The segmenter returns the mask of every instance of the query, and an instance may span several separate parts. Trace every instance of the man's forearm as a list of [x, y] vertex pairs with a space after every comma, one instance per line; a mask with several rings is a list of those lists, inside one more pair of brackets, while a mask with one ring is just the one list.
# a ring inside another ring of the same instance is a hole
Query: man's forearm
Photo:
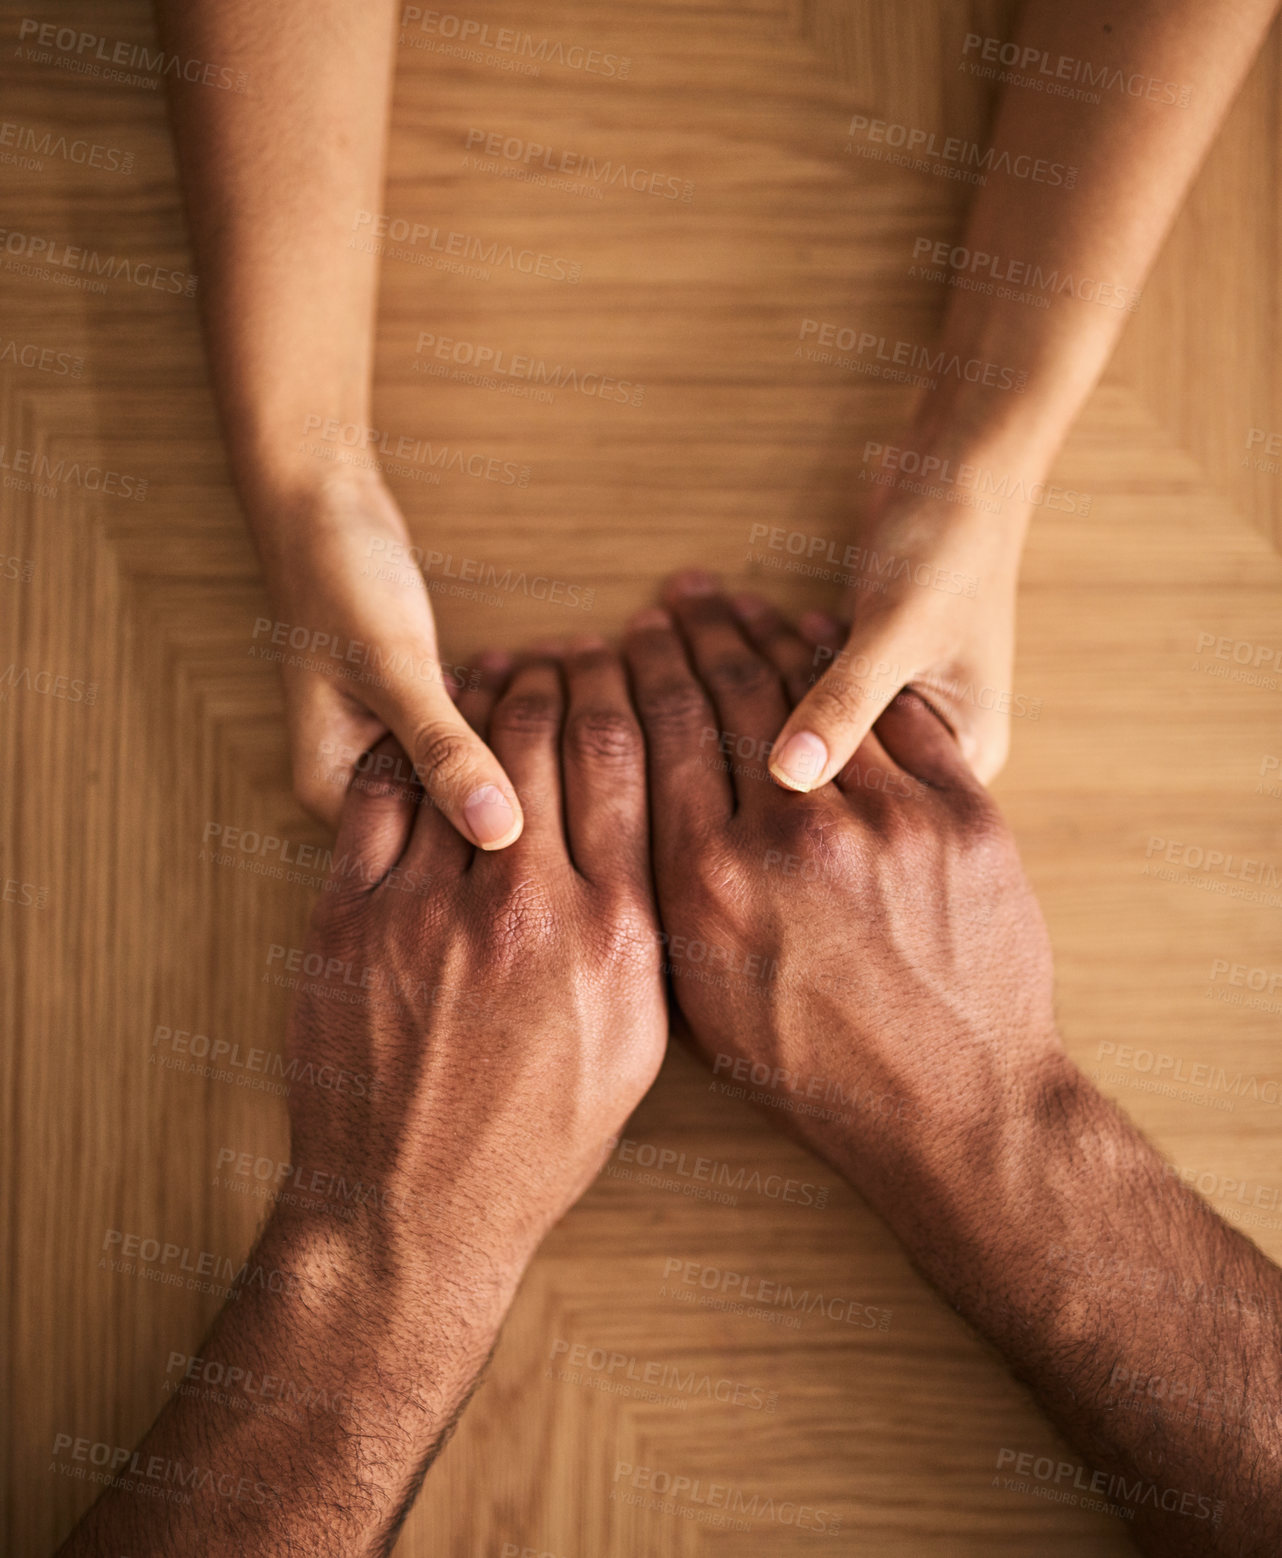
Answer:
[[[249, 1259], [245, 1278], [200, 1349], [200, 1368], [174, 1395], [136, 1450], [113, 1463], [114, 1481], [60, 1550], [68, 1558], [111, 1551], [144, 1556], [202, 1552], [216, 1558], [385, 1553], [487, 1359], [520, 1277], [520, 1265], [493, 1261], [447, 1237], [417, 1241], [413, 1261], [401, 1266], [388, 1257], [386, 1242], [322, 1214], [305, 1227], [301, 1218], [276, 1216]], [[200, 1383], [210, 1366], [216, 1366], [217, 1389]]]
[[[1025, 392], [946, 379], [922, 401], [914, 435], [937, 452], [992, 446], [1009, 468], [1041, 476], [1101, 373], [1168, 229], [1277, 9], [1277, 0], [1147, 0], [1121, 8], [1102, 0], [1028, 0], [1013, 41], [1039, 64], [985, 66], [985, 38], [962, 40], [963, 61], [1031, 79], [1008, 84], [985, 144], [1034, 165], [1075, 169], [1075, 181], [1023, 178], [995, 169], [975, 196], [959, 249], [946, 242], [942, 267], [953, 283], [940, 343], [947, 352], [1029, 374]], [[1059, 84], [1059, 59], [1088, 64], [1098, 104], [1036, 88]], [[914, 263], [935, 269], [934, 248], [921, 239]], [[975, 255], [991, 257], [975, 269]]]
[[300, 451], [308, 416], [365, 424], [368, 416], [378, 258], [360, 246], [356, 215], [380, 206], [396, 15], [393, 0], [283, 0], [267, 8], [248, 0], [159, 0], [160, 21], [167, 44], [177, 55], [210, 60], [246, 75], [243, 95], [174, 80], [172, 104], [177, 146], [200, 277], [209, 357], [234, 473], [262, 545], [261, 515], [269, 515], [297, 485], [314, 482], [321, 465]]
[[[846, 1143], [833, 1156], [867, 1192], [928, 1278], [1001, 1352], [1082, 1454], [1083, 1464], [1063, 1470], [1062, 1487], [1133, 1508], [1136, 1539], [1153, 1554], [1272, 1554], [1282, 1550], [1282, 1274], [1252, 1244], [1165, 1173], [1161, 1158], [1125, 1118], [1065, 1059], [980, 1110], [959, 1114], [947, 1101], [921, 1103], [921, 1128], [890, 1170], [868, 1177], [857, 1143]], [[1155, 1403], [1144, 1390], [1153, 1378], [1171, 1382], [1171, 1392]]]

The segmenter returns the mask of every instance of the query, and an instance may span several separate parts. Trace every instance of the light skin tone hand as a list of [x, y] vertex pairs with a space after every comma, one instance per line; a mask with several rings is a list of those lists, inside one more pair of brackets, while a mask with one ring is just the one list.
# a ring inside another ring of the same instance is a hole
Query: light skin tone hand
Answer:
[[[1277, 11], [1277, 0], [1160, 0], [1119, 7], [1102, 0], [1032, 0], [1022, 11], [1014, 41], [1031, 51], [1024, 75], [1051, 81], [1059, 58], [1112, 68], [1140, 90], [1100, 87], [1098, 104], [1010, 84], [984, 146], [1078, 170], [1074, 187], [992, 171], [977, 193], [960, 239], [912, 248], [917, 267], [945, 272], [952, 284], [944, 325], [931, 357], [968, 366], [970, 377], [946, 368], [923, 394], [910, 424], [891, 442], [864, 443], [858, 492], [864, 497], [842, 617], [850, 625], [847, 641], [815, 688], [784, 721], [770, 767], [780, 783], [801, 791], [826, 783], [848, 761], [902, 685], [927, 688], [978, 775], [986, 782], [1001, 768], [1008, 750], [1016, 578], [1030, 517], [1039, 506], [1078, 513], [1082, 495], [1046, 487], [1048, 473], [1067, 432], [1102, 371], [1170, 224]], [[957, 36], [958, 60], [984, 65], [983, 43]], [[1022, 393], [1009, 388], [1021, 373], [1028, 377]], [[1036, 292], [1049, 306], [1020, 301]], [[1044, 285], [1029, 285], [1039, 267]]]
[[[794, 1106], [771, 1111], [849, 1179], [895, 1232], [926, 1277], [998, 1349], [1079, 1452], [1059, 1485], [1134, 1507], [1134, 1538], [1152, 1555], [1272, 1555], [1282, 1549], [1282, 1274], [1255, 1246], [1164, 1173], [1160, 1156], [1068, 1061], [1054, 1024], [1049, 940], [1008, 829], [942, 720], [913, 693], [896, 698], [835, 781], [803, 796], [774, 785], [762, 758], [805, 679], [815, 651], [761, 600], [684, 595], [672, 616], [653, 609], [636, 618], [625, 647], [648, 749], [655, 872], [668, 946], [704, 944], [697, 968], [672, 954], [673, 987], [697, 1045], [719, 1075], [759, 1065], [762, 1092]], [[1187, 1411], [1164, 1411], [1134, 1394], [1134, 1380], [1177, 1379]]]
[[[386, 739], [347, 797], [334, 855], [349, 862], [318, 901], [308, 947], [345, 973], [308, 984], [291, 1013], [290, 1055], [372, 1079], [368, 1091], [300, 1086], [290, 1093], [292, 1180], [305, 1188], [275, 1208], [250, 1261], [282, 1280], [244, 1287], [220, 1315], [198, 1354], [345, 1405], [309, 1408], [303, 1428], [282, 1417], [176, 1394], [121, 1473], [138, 1488], [111, 1487], [69, 1537], [61, 1553], [155, 1555], [384, 1554], [474, 1385], [536, 1246], [595, 1176], [661, 1063], [668, 1029], [649, 871], [643, 746], [617, 655], [587, 646], [562, 661], [525, 664], [499, 695], [508, 668], [494, 659], [481, 686], [461, 694], [461, 714], [486, 733], [526, 801], [527, 827], [517, 844], [497, 854], [474, 850], [425, 798], [402, 751]], [[187, 1504], [142, 1494], [190, 1489]]]
[[[368, 431], [377, 255], [354, 241], [358, 213], [379, 211], [396, 8], [389, 0], [351, 7], [338, 0], [284, 0], [267, 15], [250, 0], [199, 6], [160, 0], [162, 30], [173, 53], [245, 73], [244, 95], [172, 78], [175, 133], [199, 266], [212, 374], [231, 465], [284, 635], [326, 646], [283, 667], [296, 793], [313, 813], [333, 823], [353, 762], [389, 729], [418, 763], [425, 786], [467, 839], [496, 849], [520, 833], [520, 805], [500, 765], [456, 715], [441, 674], [428, 593], [412, 565], [390, 586], [369, 563], [410, 545], [403, 518], [377, 472], [317, 457], [347, 449], [323, 438], [325, 424]], [[913, 463], [878, 445], [864, 451], [869, 490], [845, 616], [853, 622], [848, 643], [785, 729], [772, 764], [779, 781], [799, 790], [827, 780], [851, 754], [901, 684], [928, 686], [982, 778], [999, 770], [1008, 746], [1015, 575], [1030, 516], [1062, 438], [1109, 357], [1125, 308], [1052, 290], [1046, 310], [977, 290], [954, 289], [938, 349], [944, 359], [1029, 374], [1021, 395], [945, 371], [899, 442]], [[992, 134], [995, 147], [1079, 169], [1074, 189], [993, 173], [974, 204], [964, 239], [967, 250], [1099, 284], [1109, 299], [1133, 297], [1276, 9], [1276, 0], [1151, 0], [1118, 13], [1103, 0], [1031, 0], [1017, 38], [1047, 56], [1118, 64], [1126, 78], [1194, 84], [1188, 105], [1108, 90], [1098, 105], [1011, 87]], [[998, 490], [997, 513], [947, 500]], [[934, 470], [936, 496], [913, 491], [919, 469]]]
[[[378, 256], [356, 240], [359, 214], [380, 211], [397, 8], [390, 0], [284, 0], [266, 10], [252, 0], [220, 0], [218, 5], [159, 0], [164, 45], [175, 55], [245, 73], [243, 94], [169, 76], [176, 144], [199, 271], [208, 356], [234, 482], [259, 552], [275, 615], [253, 631], [255, 646], [285, 645], [284, 688], [296, 794], [312, 813], [334, 825], [353, 766], [384, 732], [391, 731], [413, 759], [428, 792], [465, 838], [486, 848], [503, 848], [521, 832], [521, 807], [502, 765], [459, 715], [441, 668], [429, 597], [422, 577], [405, 556], [411, 541], [402, 514], [377, 470], [350, 462], [368, 450]], [[390, 582], [378, 570], [387, 558], [403, 559]]]

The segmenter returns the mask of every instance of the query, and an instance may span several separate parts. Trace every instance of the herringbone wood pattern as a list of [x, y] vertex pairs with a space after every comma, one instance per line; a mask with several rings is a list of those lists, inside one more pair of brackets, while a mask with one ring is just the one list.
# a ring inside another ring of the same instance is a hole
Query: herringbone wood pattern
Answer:
[[[444, 644], [459, 660], [486, 644], [619, 623], [672, 566], [699, 562], [760, 583], [787, 606], [823, 599], [804, 579], [747, 564], [753, 522], [839, 535], [858, 507], [861, 441], [894, 436], [908, 391], [792, 356], [803, 316], [928, 342], [943, 297], [907, 275], [914, 235], [953, 232], [965, 191], [844, 154], [844, 127], [857, 109], [959, 134], [982, 134], [987, 99], [955, 68], [964, 32], [1001, 27], [1007, 8], [962, 0], [615, 8], [492, 0], [483, 21], [632, 59], [625, 81], [547, 61], [533, 78], [402, 43], [386, 212], [540, 250], [583, 267], [576, 286], [496, 268], [486, 281], [387, 258], [383, 268], [376, 416], [380, 428], [530, 465], [525, 489], [447, 474], [439, 487], [392, 476], [422, 545], [594, 589], [588, 614], [509, 593], [496, 605], [437, 595]], [[275, 671], [251, 653], [254, 620], [270, 610], [226, 480], [190, 298], [116, 279], [99, 296], [20, 271], [9, 250], [0, 277], [0, 335], [85, 358], [80, 378], [0, 357], [5, 474], [22, 480], [17, 450], [66, 462], [51, 494], [5, 486], [3, 553], [33, 568], [0, 569], [0, 671], [13, 665], [0, 725], [9, 783], [0, 804], [4, 968], [8, 1447], [6, 1552], [46, 1553], [93, 1494], [54, 1469], [55, 1434], [130, 1445], [165, 1398], [169, 1355], [195, 1349], [218, 1300], [101, 1267], [106, 1230], [133, 1232], [240, 1261], [262, 1206], [213, 1183], [221, 1146], [285, 1156], [287, 1121], [279, 1098], [151, 1064], [157, 1024], [269, 1049], [279, 1044], [286, 996], [263, 979], [270, 944], [298, 945], [314, 888], [213, 863], [203, 842], [211, 822], [323, 845], [291, 797]], [[531, 1271], [489, 1376], [408, 1524], [399, 1552], [499, 1556], [508, 1542], [569, 1558], [836, 1553], [1080, 1558], [1128, 1550], [1120, 1523], [994, 1485], [1000, 1449], [1069, 1455], [1001, 1366], [929, 1292], [864, 1205], [677, 1050], [628, 1132], [635, 1141], [832, 1186], [826, 1209], [745, 1193], [730, 1207], [607, 1175], [554, 1234]], [[1282, 1075], [1273, 1018], [1205, 998], [1212, 962], [1276, 963], [1278, 910], [1143, 874], [1153, 835], [1282, 866], [1282, 802], [1256, 784], [1263, 757], [1280, 752], [1276, 692], [1191, 670], [1203, 631], [1277, 647], [1279, 476], [1242, 465], [1249, 428], [1279, 428], [1276, 32], [1056, 473], [1094, 498], [1088, 517], [1040, 514], [1025, 567], [1018, 685], [1042, 715], [1017, 722], [1013, 758], [999, 785], [1053, 928], [1063, 1028], [1074, 1054], [1095, 1068], [1100, 1045], [1133, 1043], [1185, 1063]], [[1, 165], [9, 230], [190, 272], [161, 94], [24, 53], [21, 7], [0, 14], [6, 114], [39, 130], [69, 128], [136, 155], [128, 176], [46, 157], [41, 168]], [[1139, 1074], [1104, 1064], [1102, 1077], [1178, 1164], [1272, 1187], [1282, 1138], [1277, 1109], [1193, 1087], [1171, 1099], [1129, 1088]], [[414, 371], [424, 330], [645, 385], [639, 407], [561, 391], [550, 405]], [[607, 186], [600, 199], [464, 167], [468, 131], [479, 127], [693, 182], [690, 203]], [[840, 1519], [835, 1537], [764, 1518], [742, 1533], [612, 1499], [619, 1461], [800, 1503]], [[678, 1259], [891, 1309], [885, 1332], [809, 1314], [797, 1330], [676, 1300], [668, 1263]], [[557, 1343], [585, 1344], [778, 1396], [773, 1414], [676, 1388], [657, 1404], [555, 1377]], [[57, 20], [113, 40], [150, 41], [147, 7], [64, 1]], [[80, 461], [148, 481], [144, 502], [87, 489], [69, 470]]]

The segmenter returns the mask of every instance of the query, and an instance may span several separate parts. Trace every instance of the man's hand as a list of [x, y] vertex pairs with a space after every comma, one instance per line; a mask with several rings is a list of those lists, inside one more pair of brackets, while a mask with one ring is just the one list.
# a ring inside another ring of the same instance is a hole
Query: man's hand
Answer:
[[[805, 678], [815, 652], [764, 604], [743, 599], [738, 615], [720, 594], [674, 594], [676, 623], [662, 613], [641, 613], [628, 637], [628, 656], [649, 750], [657, 882], [675, 989], [699, 1047], [719, 1070], [741, 1059], [787, 1078], [801, 1100], [822, 1098], [834, 1084], [862, 1100], [846, 1122], [858, 1176], [888, 1174], [922, 1122], [951, 1114], [960, 1128], [996, 1096], [1015, 1100], [1063, 1059], [1051, 1009], [1051, 959], [1046, 933], [1008, 831], [941, 720], [918, 698], [904, 693], [893, 702], [835, 781], [803, 796], [781, 789], [766, 772], [773, 740]], [[808, 1112], [788, 1113], [809, 1141], [829, 1157], [835, 1152], [831, 1128], [816, 1129]]]
[[[741, 1064], [768, 1104], [860, 1188], [946, 1299], [998, 1348], [1078, 1451], [1054, 1463], [1054, 1488], [1086, 1507], [1121, 1507], [1140, 1546], [1156, 1558], [1274, 1558], [1282, 1549], [1282, 1271], [1167, 1174], [1157, 1153], [1067, 1060], [1053, 1027], [1048, 940], [1007, 828], [941, 722], [915, 694], [898, 696], [835, 782], [806, 795], [788, 794], [767, 777], [764, 763], [786, 699], [802, 691], [813, 651], [759, 601], [684, 596], [673, 621], [653, 611], [634, 621], [627, 649], [648, 746], [658, 888], [675, 986], [700, 1048], [722, 1072]], [[1159, 1378], [1177, 1386], [1169, 1400], [1150, 1402], [1133, 1384]], [[990, 1467], [1020, 1469], [1020, 1451], [992, 1444]]]
[[355, 767], [381, 735], [390, 732], [407, 752], [429, 797], [467, 840], [486, 849], [502, 849], [520, 835], [522, 807], [500, 761], [461, 716], [451, 696], [451, 682], [459, 680], [440, 662], [431, 606], [423, 578], [409, 558], [409, 537], [395, 500], [377, 477], [343, 472], [308, 489], [275, 518], [273, 528], [258, 527], [259, 544], [279, 621], [270, 625], [286, 648], [282, 666], [296, 794], [309, 811], [334, 826]]
[[302, 1064], [290, 1095], [291, 1157], [285, 1189], [237, 1287], [198, 1354], [226, 1380], [274, 1378], [308, 1406], [302, 1413], [261, 1411], [254, 1396], [183, 1387], [62, 1550], [67, 1554], [206, 1554], [213, 1558], [384, 1554], [474, 1385], [536, 1244], [590, 1182], [661, 1064], [667, 1029], [648, 856], [643, 746], [618, 657], [588, 643], [556, 664], [533, 662], [511, 676], [494, 660], [482, 685], [461, 695], [462, 713], [487, 734], [526, 802], [527, 829], [500, 854], [473, 850], [427, 799], [398, 744], [387, 738], [351, 786], [334, 851], [336, 862], [305, 947], [287, 1047]]
[[402, 1193], [410, 1203], [456, 1212], [498, 1251], [527, 1255], [599, 1171], [615, 1133], [649, 1086], [662, 1060], [667, 1030], [657, 925], [650, 887], [643, 744], [619, 658], [593, 639], [558, 664], [538, 660], [522, 665], [499, 696], [502, 661], [493, 660], [480, 687], [461, 693], [458, 713], [487, 736], [526, 801], [526, 829], [512, 848], [491, 854], [472, 850], [426, 798], [400, 747], [386, 739], [353, 785], [336, 843], [334, 877], [316, 912], [309, 952], [343, 971], [339, 982], [308, 981], [292, 1013], [289, 1042], [293, 1055], [379, 1080], [369, 1097], [304, 1092], [291, 1101], [295, 1161], [331, 1161]]

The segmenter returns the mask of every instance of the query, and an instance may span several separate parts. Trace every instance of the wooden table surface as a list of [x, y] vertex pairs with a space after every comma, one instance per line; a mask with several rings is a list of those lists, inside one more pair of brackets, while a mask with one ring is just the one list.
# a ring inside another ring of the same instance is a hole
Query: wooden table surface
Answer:
[[[316, 871], [219, 864], [207, 843], [216, 827], [256, 830], [302, 852], [327, 840], [292, 799], [276, 672], [254, 653], [254, 621], [271, 611], [230, 489], [208, 390], [162, 90], [60, 47], [34, 48], [13, 5], [0, 12], [5, 117], [131, 154], [129, 173], [49, 155], [0, 164], [6, 198], [0, 274], [0, 705], [4, 1050], [6, 1553], [46, 1554], [94, 1495], [52, 1451], [57, 1434], [131, 1446], [176, 1382], [171, 1360], [196, 1348], [219, 1298], [161, 1281], [170, 1264], [113, 1272], [103, 1247], [129, 1233], [240, 1263], [263, 1210], [219, 1175], [220, 1149], [286, 1156], [286, 1108], [239, 1064], [202, 1077], [164, 1032], [276, 1049], [286, 995], [264, 979], [270, 946], [300, 944]], [[530, 467], [523, 487], [408, 465], [390, 476], [420, 544], [454, 558], [431, 573], [445, 648], [460, 661], [486, 645], [618, 626], [672, 567], [697, 563], [758, 584], [783, 606], [836, 603], [829, 586], [755, 560], [759, 524], [845, 540], [862, 507], [865, 441], [895, 441], [911, 390], [796, 353], [804, 319], [928, 344], [945, 298], [939, 283], [910, 275], [916, 238], [956, 232], [965, 187], [852, 154], [845, 132], [854, 113], [980, 138], [991, 88], [959, 69], [964, 34], [1004, 29], [1010, 7], [950, 0], [770, 0], [698, 7], [488, 0], [479, 21], [533, 42], [459, 58], [452, 23], [407, 21], [399, 54], [386, 214], [499, 246], [474, 275], [387, 255], [379, 317], [376, 423], [392, 433]], [[1230, 984], [1223, 967], [1282, 970], [1282, 651], [1279, 468], [1255, 437], [1282, 431], [1277, 198], [1279, 48], [1276, 30], [1055, 473], [1090, 504], [1037, 516], [1024, 569], [1016, 691], [1029, 700], [998, 788], [1048, 916], [1058, 959], [1058, 1008], [1068, 1048], [1227, 1212], [1226, 1181], [1259, 1208], [1282, 1195], [1279, 1001]], [[502, 1558], [528, 1547], [557, 1558], [778, 1558], [794, 1554], [1081, 1558], [1129, 1551], [1124, 1523], [1002, 1485], [1002, 1450], [1075, 1459], [998, 1361], [918, 1278], [862, 1202], [676, 1048], [627, 1131], [634, 1143], [547, 1241], [524, 1285], [489, 1375], [407, 1524], [398, 1554]], [[626, 401], [563, 387], [543, 400], [429, 373], [425, 333], [628, 383]], [[579, 188], [503, 177], [467, 147], [478, 130], [659, 174], [655, 194], [600, 177]], [[825, 1207], [746, 1190], [721, 1205], [648, 1180], [642, 1163], [665, 1147], [828, 1188]], [[733, 1486], [763, 1501], [745, 1531], [629, 1501], [620, 1463]], [[653, 1401], [610, 1391], [608, 1372], [558, 1372], [579, 1344], [731, 1387], [672, 1386]], [[59, 0], [60, 26], [154, 47], [147, 6]], [[715, 1300], [764, 1281], [825, 1298], [795, 1326]], [[512, 583], [475, 600], [450, 576], [465, 560], [562, 582], [554, 601]], [[35, 239], [109, 255], [113, 277], [92, 291]], [[1282, 1211], [1237, 1212], [1266, 1251], [1282, 1257]], [[549, 255], [544, 277], [503, 259], [505, 246]], [[22, 474], [36, 455], [55, 462], [45, 481]]]

